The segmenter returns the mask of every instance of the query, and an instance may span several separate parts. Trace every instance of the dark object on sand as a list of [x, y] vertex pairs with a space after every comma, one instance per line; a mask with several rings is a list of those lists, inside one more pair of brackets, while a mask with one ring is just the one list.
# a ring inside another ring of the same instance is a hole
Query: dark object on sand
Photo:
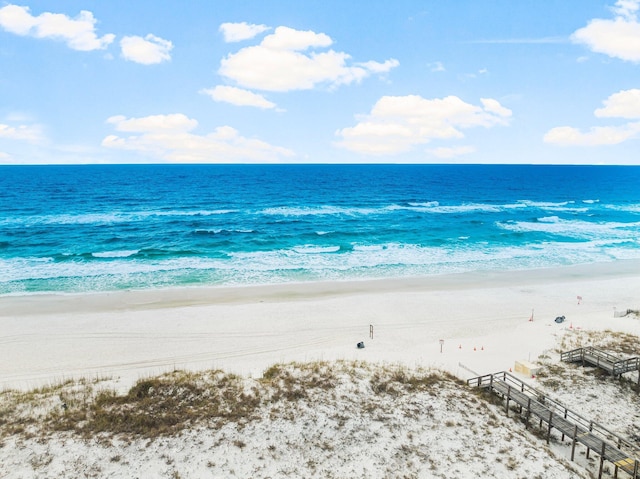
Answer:
[[555, 318], [555, 322], [557, 323], [561, 323], [564, 322], [565, 318], [564, 314], [563, 316], [559, 316]]
[[358, 343], [357, 344], [357, 348], [359, 349], [363, 349], [365, 347], [364, 342], [360, 342]]

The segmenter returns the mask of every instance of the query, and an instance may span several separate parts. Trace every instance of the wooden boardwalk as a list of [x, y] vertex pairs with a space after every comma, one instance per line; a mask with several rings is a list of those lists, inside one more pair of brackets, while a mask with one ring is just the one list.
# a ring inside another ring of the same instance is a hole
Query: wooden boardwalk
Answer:
[[565, 362], [581, 362], [583, 366], [587, 364], [595, 366], [604, 370], [614, 377], [618, 377], [627, 372], [635, 371], [639, 371], [638, 380], [638, 384], [640, 384], [640, 357], [636, 357], [627, 359], [622, 359], [616, 356], [593, 347], [584, 347], [561, 353], [561, 360]]
[[506, 403], [505, 410], [508, 417], [511, 402], [517, 404], [528, 428], [532, 416], [538, 419], [541, 427], [545, 422], [547, 426], [547, 443], [554, 428], [562, 434], [562, 441], [566, 437], [572, 441], [571, 460], [574, 460], [576, 444], [582, 444], [587, 447], [587, 458], [591, 449], [600, 455], [600, 466], [598, 478], [602, 477], [604, 461], [610, 461], [615, 467], [614, 477], [618, 477], [618, 472], [623, 471], [634, 479], [640, 478], [640, 448], [598, 424], [585, 418], [570, 410], [560, 403], [548, 397], [544, 393], [533, 388], [508, 372], [501, 372], [468, 379], [468, 385], [484, 388], [505, 398]]

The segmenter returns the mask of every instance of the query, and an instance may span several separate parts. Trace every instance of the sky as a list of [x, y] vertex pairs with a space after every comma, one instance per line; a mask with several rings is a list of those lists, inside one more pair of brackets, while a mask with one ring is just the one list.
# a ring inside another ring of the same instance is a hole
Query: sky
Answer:
[[193, 0], [160, 2], [143, 0], [27, 0], [15, 3], [0, 0], [0, 164], [183, 163], [444, 163], [640, 165], [640, 0], [369, 0], [365, 2], [326, 0]]

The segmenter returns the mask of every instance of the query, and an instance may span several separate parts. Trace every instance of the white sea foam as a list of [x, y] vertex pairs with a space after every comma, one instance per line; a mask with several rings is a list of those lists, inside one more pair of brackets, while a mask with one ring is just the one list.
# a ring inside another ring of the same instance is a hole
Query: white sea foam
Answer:
[[181, 210], [159, 211], [150, 211], [140, 215], [146, 214], [148, 216], [208, 216], [221, 215], [232, 214], [237, 212], [237, 210], [225, 209], [218, 210], [201, 210], [185, 211]]
[[630, 204], [628, 205], [604, 205], [604, 207], [611, 210], [623, 212], [640, 213], [640, 204]]
[[306, 246], [301, 246], [293, 248], [294, 251], [298, 253], [307, 254], [329, 253], [333, 253], [339, 251], [340, 251], [340, 246], [322, 246], [304, 245]]
[[496, 225], [502, 229], [517, 232], [540, 232], [554, 234], [559, 234], [571, 237], [591, 239], [598, 238], [633, 238], [637, 236], [637, 228], [640, 227], [640, 222], [632, 223], [608, 222], [595, 223], [581, 220], [570, 220], [562, 219], [556, 216], [538, 218], [536, 222], [517, 221], [515, 222], [497, 222]]
[[[55, 261], [51, 258], [0, 259], [0, 295], [15, 292], [19, 282], [30, 280], [56, 282], [57, 288], [66, 291], [104, 290], [126, 287], [153, 287], [159, 285], [179, 284], [192, 278], [198, 283], [205, 281], [211, 284], [245, 284], [276, 283], [290, 280], [317, 279], [335, 279], [425, 275], [481, 270], [522, 269], [623, 259], [640, 258], [637, 238], [619, 238], [603, 239], [564, 243], [548, 242], [508, 247], [486, 244], [479, 248], [476, 243], [458, 242], [443, 246], [430, 246], [396, 243], [354, 245], [339, 254], [331, 254], [341, 250], [339, 246], [322, 246], [306, 245], [289, 249], [232, 253], [226, 258], [186, 257], [148, 261], [114, 256], [110, 262], [94, 261]], [[635, 242], [633, 247], [629, 248], [629, 242]]]
[[521, 200], [520, 202], [525, 205], [530, 207], [541, 208], [539, 209], [554, 208], [563, 207], [574, 203], [573, 201], [553, 202], [546, 202], [526, 200]]
[[287, 207], [287, 206], [268, 208], [261, 210], [257, 212], [258, 215], [277, 216], [310, 216], [315, 215], [319, 216], [324, 215], [345, 215], [349, 216], [374, 214], [380, 212], [380, 210], [372, 208], [343, 207], [324, 205], [325, 206], [311, 207]]
[[92, 256], [98, 258], [123, 258], [132, 256], [140, 252], [138, 250], [119, 250], [121, 251], [116, 251], [96, 252], [92, 253]]
[[256, 232], [252, 229], [228, 229], [218, 228], [216, 229], [195, 229], [195, 233], [219, 234], [224, 233], [239, 233], [246, 234]]
[[55, 214], [41, 215], [20, 216], [7, 218], [0, 220], [0, 224], [5, 226], [18, 225], [30, 226], [42, 224], [43, 225], [92, 225], [90, 224], [102, 225], [144, 221], [151, 217], [165, 217], [206, 216], [223, 215], [235, 213], [237, 210], [223, 209], [218, 210], [203, 210], [185, 211], [177, 210], [165, 211], [143, 210], [139, 211], [121, 212], [116, 211], [108, 213]]
[[409, 206], [414, 207], [428, 208], [440, 206], [438, 201], [430, 201], [428, 202], [408, 202]]

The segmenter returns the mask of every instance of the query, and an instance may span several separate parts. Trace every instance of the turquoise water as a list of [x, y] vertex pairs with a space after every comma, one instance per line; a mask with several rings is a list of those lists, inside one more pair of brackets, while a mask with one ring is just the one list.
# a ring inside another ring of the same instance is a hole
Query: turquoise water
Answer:
[[524, 269], [640, 258], [640, 167], [436, 165], [113, 165], [105, 166], [0, 166], [0, 294], [101, 291], [179, 286], [268, 284], [297, 281], [405, 277], [481, 270]]

